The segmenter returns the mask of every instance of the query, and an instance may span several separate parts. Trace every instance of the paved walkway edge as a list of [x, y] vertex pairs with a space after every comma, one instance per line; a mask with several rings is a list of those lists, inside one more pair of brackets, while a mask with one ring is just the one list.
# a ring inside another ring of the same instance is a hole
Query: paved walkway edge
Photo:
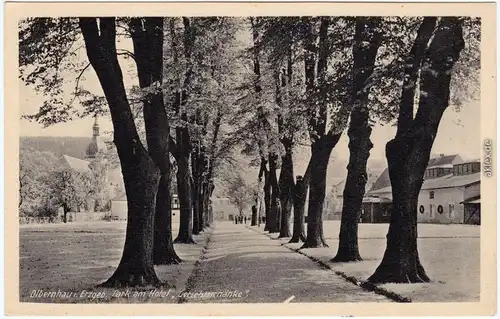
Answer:
[[[283, 246], [292, 251], [300, 254], [305, 256], [316, 263], [321, 267], [325, 269], [333, 271], [337, 275], [343, 278], [347, 281], [363, 289], [386, 297], [396, 302], [403, 303], [412, 303], [411, 299], [407, 297], [392, 291], [377, 286], [373, 284], [368, 282], [346, 274], [347, 273], [337, 270], [333, 269], [330, 265], [319, 259], [308, 255], [304, 252], [299, 249], [290, 248], [285, 244], [280, 244]], [[251, 227], [246, 226], [246, 228], [250, 229], [262, 235], [266, 236], [272, 240], [277, 240], [268, 233], [265, 233]]]
[[[188, 292], [192, 289], [193, 285], [193, 281], [196, 277], [199, 270], [199, 266], [201, 262], [205, 257], [205, 254], [208, 248], [210, 241], [212, 235], [215, 228], [215, 223], [214, 223], [208, 227], [204, 230], [204, 243], [202, 248], [200, 252], [200, 255], [197, 261], [195, 262], [192, 270], [186, 281], [184, 281], [184, 285], [177, 287], [183, 292]], [[187, 299], [181, 296], [182, 297], [177, 297], [177, 303], [181, 304], [183, 303], [187, 303]]]

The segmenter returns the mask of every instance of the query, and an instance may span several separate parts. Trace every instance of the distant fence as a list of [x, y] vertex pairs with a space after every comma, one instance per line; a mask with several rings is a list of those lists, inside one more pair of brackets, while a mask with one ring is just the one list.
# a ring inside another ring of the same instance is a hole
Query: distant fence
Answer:
[[[67, 212], [67, 222], [74, 222], [93, 221], [108, 220], [112, 220], [111, 212], [82, 212]], [[62, 223], [64, 220], [62, 215], [58, 216], [50, 217], [20, 217], [19, 220], [20, 224], [41, 224], [58, 223]]]

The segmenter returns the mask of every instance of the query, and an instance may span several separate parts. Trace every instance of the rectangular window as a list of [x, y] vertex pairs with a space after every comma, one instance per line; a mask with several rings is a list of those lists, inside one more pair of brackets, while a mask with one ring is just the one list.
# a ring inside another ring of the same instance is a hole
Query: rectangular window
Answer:
[[453, 219], [454, 217], [454, 206], [453, 204], [449, 204], [449, 219]]
[[434, 199], [434, 191], [430, 191], [429, 193], [429, 197], [430, 199]]
[[480, 172], [480, 163], [474, 163], [473, 168], [474, 166], [474, 170], [473, 172], [475, 173]]
[[434, 218], [434, 213], [433, 206], [431, 203], [430, 208], [430, 217], [431, 219]]

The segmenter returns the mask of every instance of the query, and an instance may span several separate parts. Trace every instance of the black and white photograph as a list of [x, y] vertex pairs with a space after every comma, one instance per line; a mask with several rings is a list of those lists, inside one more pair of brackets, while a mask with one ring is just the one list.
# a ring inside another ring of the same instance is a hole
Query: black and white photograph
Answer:
[[[18, 75], [10, 75], [17, 103], [12, 121], [18, 128], [15, 159], [5, 167], [18, 175], [5, 184], [12, 192], [10, 209], [5, 211], [15, 223], [16, 259], [6, 259], [6, 268], [16, 268], [16, 291], [10, 291], [20, 308], [40, 304], [82, 304], [79, 309], [98, 304], [251, 304], [356, 304], [359, 309], [365, 304], [454, 303], [460, 304], [490, 302], [481, 310], [492, 315], [496, 308], [496, 260], [496, 181], [492, 152], [496, 149], [496, 97], [483, 95], [486, 65], [481, 53], [487, 40], [495, 52], [496, 36], [486, 32], [482, 15], [426, 10], [426, 14], [398, 14], [394, 10], [382, 15], [365, 11], [335, 14], [335, 4], [325, 13], [255, 14], [242, 8], [235, 14], [175, 14], [167, 2], [146, 13], [120, 14], [107, 10], [105, 14], [27, 15], [16, 20], [16, 51]], [[492, 242], [489, 259], [485, 261], [485, 223]], [[497, 87], [494, 75], [488, 85]], [[495, 5], [483, 4], [494, 12]], [[288, 8], [294, 4], [274, 4]]]

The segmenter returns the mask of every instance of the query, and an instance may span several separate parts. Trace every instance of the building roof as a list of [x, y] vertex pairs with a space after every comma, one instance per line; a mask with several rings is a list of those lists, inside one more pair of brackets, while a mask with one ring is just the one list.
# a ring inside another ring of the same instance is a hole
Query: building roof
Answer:
[[[479, 183], [481, 179], [481, 173], [479, 172], [473, 174], [456, 176], [451, 174], [447, 175], [437, 178], [426, 180], [424, 182], [421, 189], [424, 190], [439, 189], [465, 186], [477, 183]], [[374, 195], [388, 193], [392, 192], [391, 186], [387, 186], [382, 188], [374, 190], [370, 190], [366, 195]]]
[[[377, 181], [380, 173], [380, 171], [375, 170], [367, 168], [368, 181], [366, 182], [365, 187], [365, 192], [367, 192], [372, 189], [372, 185]], [[334, 184], [331, 186], [334, 187], [337, 191], [337, 197], [343, 197], [343, 191], [345, 187], [346, 181], [346, 179], [343, 179], [337, 178], [335, 179], [334, 180]]]
[[439, 178], [430, 179], [425, 181], [422, 187], [423, 190], [431, 189], [435, 189], [466, 186], [468, 185], [480, 182], [481, 178], [481, 172], [465, 175], [451, 175], [453, 174], [443, 176]]
[[90, 172], [89, 162], [73, 157], [67, 155], [63, 155], [63, 158], [67, 166], [72, 169], [79, 172]]
[[392, 202], [392, 199], [387, 197], [375, 197], [367, 196], [369, 197], [364, 197], [362, 202], [365, 203], [388, 203]]
[[481, 201], [480, 196], [475, 196], [477, 197], [470, 198], [465, 200], [459, 203], [464, 204], [480, 204]]
[[372, 186], [369, 191], [377, 190], [382, 189], [388, 186], [390, 186], [390, 179], [388, 169], [387, 167], [380, 175], [377, 179], [372, 185]]
[[[428, 168], [435, 167], [446, 167], [453, 168], [453, 163], [458, 157], [458, 160], [462, 161], [458, 153], [453, 155], [441, 155], [434, 157], [429, 160]], [[369, 191], [370, 192], [388, 187], [390, 187], [390, 179], [388, 169], [387, 167], [380, 175], [376, 181], [373, 184]]]
[[427, 168], [438, 167], [452, 167], [453, 165], [453, 161], [460, 155], [456, 154], [453, 154], [455, 155], [443, 155], [436, 157], [430, 159]]

